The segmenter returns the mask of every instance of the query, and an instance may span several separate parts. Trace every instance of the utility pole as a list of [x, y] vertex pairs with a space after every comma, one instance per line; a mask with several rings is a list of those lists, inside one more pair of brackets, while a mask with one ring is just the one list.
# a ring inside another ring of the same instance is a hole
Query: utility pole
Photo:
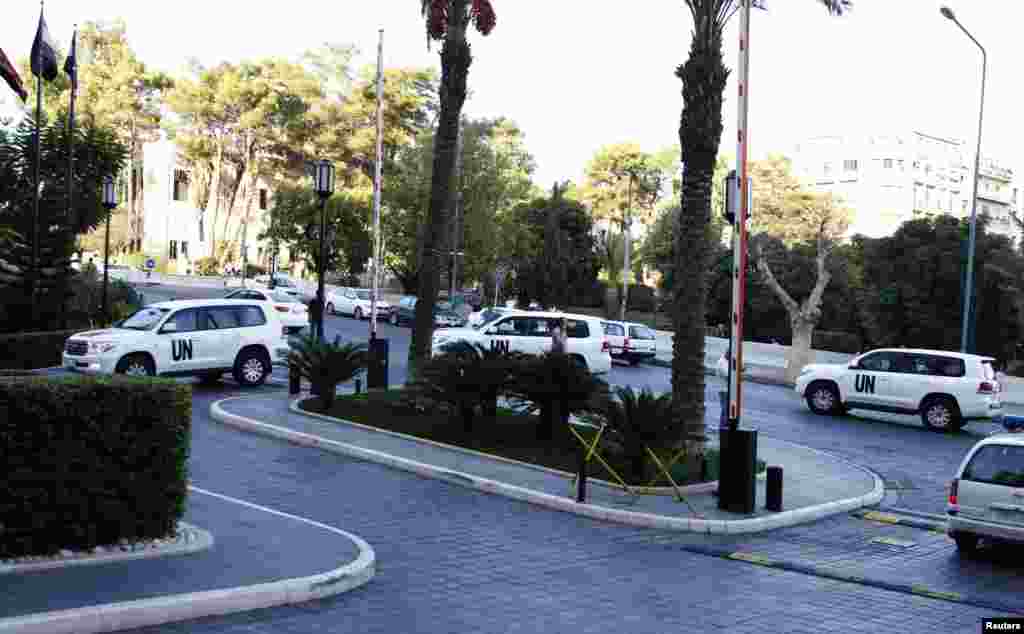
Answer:
[[623, 229], [623, 240], [624, 244], [622, 282], [622, 295], [620, 309], [620, 320], [625, 322], [628, 300], [628, 285], [629, 275], [631, 271], [630, 260], [631, 236], [631, 225], [632, 187], [634, 175], [631, 171], [627, 189], [628, 187], [627, 207], [625, 211], [625, 215]]
[[377, 129], [375, 175], [374, 184], [373, 231], [374, 242], [373, 246], [370, 341], [375, 341], [377, 330], [377, 307], [379, 288], [380, 259], [382, 254], [382, 242], [380, 226], [383, 148], [383, 29], [379, 29], [379, 36], [377, 75], [377, 104], [376, 121]]

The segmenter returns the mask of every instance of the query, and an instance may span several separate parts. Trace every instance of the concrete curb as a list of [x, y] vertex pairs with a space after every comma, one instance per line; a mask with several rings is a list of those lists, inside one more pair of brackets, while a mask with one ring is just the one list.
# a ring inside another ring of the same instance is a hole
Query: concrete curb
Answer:
[[1000, 613], [1020, 614], [1024, 613], [1024, 607], [1005, 604], [995, 601], [954, 592], [938, 590], [915, 584], [897, 583], [834, 570], [821, 566], [772, 558], [755, 552], [733, 551], [726, 548], [704, 545], [684, 545], [679, 548], [685, 552], [735, 561], [739, 561], [754, 565], [804, 574], [826, 579], [856, 584], [905, 594], [957, 603], [990, 610]]
[[[566, 472], [505, 457], [464, 448], [406, 434], [378, 428], [343, 419], [300, 409], [300, 403], [313, 397], [293, 399], [289, 405], [289, 410], [297, 414], [337, 424], [348, 425], [364, 431], [394, 437], [467, 455], [492, 460], [562, 477], [568, 482], [575, 478], [575, 474]], [[718, 488], [718, 480], [680, 487], [681, 493], [693, 495], [710, 492]], [[675, 490], [670, 487], [647, 487], [639, 486], [632, 489], [646, 495], [675, 495]], [[587, 477], [587, 483], [621, 492], [622, 486], [597, 478]]]
[[150, 626], [310, 601], [343, 593], [363, 585], [375, 576], [376, 556], [371, 546], [360, 537], [331, 526], [190, 486], [189, 490], [308, 524], [338, 535], [353, 542], [359, 551], [358, 557], [353, 561], [323, 573], [253, 585], [200, 592], [171, 595], [139, 600], [33, 614], [0, 620], [0, 634], [90, 634]]
[[214, 545], [214, 537], [207, 531], [184, 522], [178, 522], [182, 527], [196, 533], [197, 539], [183, 543], [174, 543], [166, 546], [126, 552], [118, 550], [116, 545], [109, 548], [117, 549], [112, 552], [100, 554], [82, 554], [80, 557], [0, 565], [0, 575], [34, 572], [70, 567], [107, 564], [139, 559], [149, 559], [190, 554], [209, 549]]
[[[765, 377], [759, 377], [748, 374], [744, 374], [743, 379], [746, 382], [750, 382], [788, 388], [792, 388], [793, 384], [781, 380], [777, 380]], [[658, 359], [654, 359], [643, 363], [657, 367], [668, 368], [672, 367], [671, 362]], [[704, 371], [705, 375], [710, 376], [717, 376], [717, 369], [705, 366]], [[749, 364], [744, 364], [750, 367], [756, 367]]]
[[871, 475], [875, 483], [872, 491], [864, 495], [824, 504], [752, 519], [734, 520], [710, 520], [674, 517], [609, 508], [585, 503], [578, 503], [571, 499], [439, 467], [272, 425], [227, 412], [220, 406], [225, 400], [212, 403], [210, 412], [213, 419], [228, 426], [297, 444], [377, 463], [423, 476], [561, 511], [601, 520], [635, 526], [675, 531], [711, 534], [738, 534], [758, 532], [816, 520], [829, 516], [877, 504], [884, 497], [884, 486], [880, 477], [864, 468], [857, 466]]

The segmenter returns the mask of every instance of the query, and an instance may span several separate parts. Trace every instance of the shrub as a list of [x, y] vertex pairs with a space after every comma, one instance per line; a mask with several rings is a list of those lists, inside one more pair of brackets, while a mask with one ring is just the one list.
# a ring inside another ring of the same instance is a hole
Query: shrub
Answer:
[[64, 548], [81, 550], [119, 541], [171, 536], [185, 509], [191, 416], [191, 387], [170, 381], [155, 379], [69, 377], [55, 380], [42, 378], [0, 378], [0, 464], [5, 465], [5, 484], [0, 489], [0, 558], [52, 553]]
[[813, 334], [812, 347], [815, 349], [834, 352], [855, 354], [861, 351], [863, 343], [860, 337], [856, 334], [836, 331], [815, 331]]
[[198, 275], [207, 276], [215, 276], [220, 274], [220, 267], [216, 258], [211, 256], [196, 259], [194, 266], [195, 271]]
[[607, 424], [615, 438], [619, 440], [630, 466], [630, 476], [633, 482], [638, 483], [644, 480], [647, 474], [647, 458], [645, 446], [657, 453], [661, 450], [670, 450], [678, 444], [682, 437], [681, 429], [675, 425], [671, 407], [672, 394], [668, 392], [657, 397], [647, 388], [638, 393], [632, 387], [616, 386], [608, 398], [604, 399], [598, 414]]
[[655, 289], [651, 287], [639, 285], [628, 286], [627, 309], [645, 312], [655, 312], [657, 301], [656, 303]]
[[315, 336], [306, 335], [290, 339], [292, 349], [289, 355], [289, 364], [296, 368], [301, 377], [310, 382], [314, 393], [319, 396], [322, 411], [327, 412], [333, 404], [338, 384], [348, 381], [362, 373], [367, 365], [366, 344], [347, 343], [342, 345], [337, 339], [334, 343], [320, 342]]
[[79, 330], [21, 333], [0, 335], [0, 368], [7, 369], [34, 369], [58, 366], [62, 364], [62, 355], [66, 340]]
[[559, 409], [559, 417], [563, 423], [567, 423], [570, 414], [579, 414], [599, 410], [608, 390], [608, 385], [571, 357], [564, 354], [548, 353], [540, 356], [523, 356], [512, 366], [508, 392], [512, 399], [534, 410], [539, 409], [541, 415], [538, 430], [538, 439], [546, 441], [553, 439], [555, 419], [555, 406]]

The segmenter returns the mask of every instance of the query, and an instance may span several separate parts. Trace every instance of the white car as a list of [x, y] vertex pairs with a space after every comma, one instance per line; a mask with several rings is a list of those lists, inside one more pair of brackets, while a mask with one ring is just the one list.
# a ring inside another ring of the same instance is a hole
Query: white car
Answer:
[[550, 351], [552, 346], [551, 325], [564, 317], [567, 321], [566, 353], [582, 362], [594, 374], [608, 373], [611, 368], [609, 345], [599, 318], [583, 315], [545, 312], [510, 313], [489, 323], [480, 329], [464, 328], [451, 328], [435, 333], [432, 344], [433, 355], [439, 354], [446, 345], [459, 341], [480, 344], [488, 348], [530, 354], [540, 354]]
[[233, 290], [225, 295], [223, 299], [228, 299], [270, 302], [282, 324], [288, 334], [296, 333], [309, 326], [309, 320], [308, 307], [291, 294], [279, 289], [270, 290], [246, 288]]
[[602, 325], [609, 343], [612, 359], [624, 361], [634, 366], [642, 360], [651, 359], [656, 356], [656, 333], [645, 325], [636, 323], [613, 321], [603, 321]]
[[146, 376], [198, 376], [206, 380], [215, 380], [230, 371], [241, 385], [252, 386], [262, 384], [272, 371], [272, 365], [285, 363], [290, 349], [283, 328], [272, 306], [266, 302], [215, 299], [211, 300], [185, 300], [156, 303], [141, 309], [112, 328], [74, 334], [66, 341], [62, 365], [70, 370], [88, 373]]
[[[372, 290], [366, 289], [340, 288], [326, 294], [326, 305], [328, 314], [337, 314], [348, 315], [358, 319], [369, 318], [371, 314], [371, 306]], [[392, 307], [385, 301], [378, 299], [377, 304], [378, 319], [387, 320], [391, 313]]]
[[[109, 264], [107, 267], [107, 277], [108, 281], [118, 280], [127, 282], [131, 271], [131, 267], [124, 265]], [[104, 268], [101, 264], [98, 268], [98, 274], [100, 279], [102, 280], [104, 273]]]
[[1003, 409], [1000, 399], [1001, 387], [992, 364], [994, 358], [960, 353], [932, 350], [899, 348], [876, 350], [859, 355], [847, 364], [811, 364], [804, 367], [796, 382], [795, 389], [806, 401], [811, 410], [818, 414], [840, 414], [852, 409], [859, 409], [920, 416], [923, 423], [934, 430], [958, 430], [971, 420], [986, 420], [998, 417]]
[[951, 483], [947, 508], [947, 533], [954, 539], [961, 554], [968, 555], [974, 552], [980, 538], [1024, 543], [1024, 433], [1000, 433], [982, 439], [966, 454]]

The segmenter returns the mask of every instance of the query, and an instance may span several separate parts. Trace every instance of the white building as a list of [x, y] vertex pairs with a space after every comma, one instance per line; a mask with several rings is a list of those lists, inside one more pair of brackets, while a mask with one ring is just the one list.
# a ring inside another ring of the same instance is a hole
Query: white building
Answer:
[[1017, 214], [1019, 202], [1019, 188], [1015, 182], [1013, 170], [990, 159], [982, 157], [980, 164], [978, 186], [978, 215], [987, 215], [989, 219], [989, 232], [1005, 235], [1018, 244], [1021, 238], [1021, 229], [1012, 216], [1021, 217]]
[[963, 141], [916, 132], [815, 137], [799, 143], [793, 156], [794, 169], [797, 175], [820, 191], [828, 191], [841, 198], [854, 212], [854, 218], [847, 235], [861, 234], [871, 237], [891, 235], [904, 222], [924, 214], [945, 213], [961, 216], [966, 213], [971, 188]]

